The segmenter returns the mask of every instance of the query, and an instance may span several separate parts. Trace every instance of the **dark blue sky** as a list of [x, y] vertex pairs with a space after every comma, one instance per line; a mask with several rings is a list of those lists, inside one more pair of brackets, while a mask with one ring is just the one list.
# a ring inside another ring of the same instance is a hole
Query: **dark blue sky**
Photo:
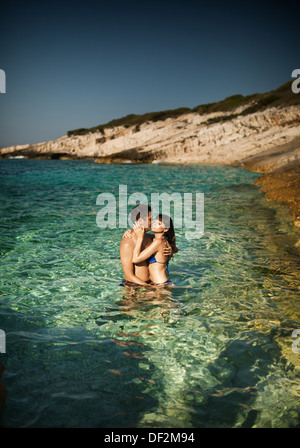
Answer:
[[0, 68], [6, 71], [6, 94], [0, 94], [0, 146], [31, 143], [55, 139], [65, 134], [69, 130], [81, 127], [91, 127], [131, 113], [137, 114], [181, 107], [193, 107], [239, 93], [244, 95], [272, 90], [291, 79], [291, 71], [300, 67], [299, 32], [299, 11], [294, 2], [229, 2], [221, 1], [131, 1], [38, 1], [10, 0], [1, 5], [0, 32]]

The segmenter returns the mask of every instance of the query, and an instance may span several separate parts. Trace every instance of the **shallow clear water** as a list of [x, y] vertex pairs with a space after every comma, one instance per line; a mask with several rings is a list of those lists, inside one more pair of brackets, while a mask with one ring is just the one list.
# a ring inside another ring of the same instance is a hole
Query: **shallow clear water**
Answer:
[[[0, 361], [7, 367], [2, 379], [8, 392], [1, 423], [8, 427], [259, 427], [294, 427], [300, 425], [300, 354], [292, 351], [292, 330], [300, 328], [300, 278], [299, 253], [294, 246], [299, 237], [291, 227], [287, 209], [268, 202], [252, 183], [258, 175], [230, 167], [155, 165], [100, 165], [85, 161], [0, 160], [1, 203], [0, 328], [6, 332], [6, 353], [0, 354]], [[119, 257], [119, 245], [124, 229], [99, 229], [96, 224], [96, 199], [100, 192], [110, 192], [118, 196], [119, 184], [128, 185], [128, 195], [136, 191], [147, 193], [150, 200], [150, 192], [203, 192], [205, 199], [205, 233], [201, 239], [186, 240], [184, 228], [176, 232], [179, 252], [170, 263], [170, 277], [176, 285], [168, 290], [139, 289], [132, 292], [119, 285], [123, 277]]]

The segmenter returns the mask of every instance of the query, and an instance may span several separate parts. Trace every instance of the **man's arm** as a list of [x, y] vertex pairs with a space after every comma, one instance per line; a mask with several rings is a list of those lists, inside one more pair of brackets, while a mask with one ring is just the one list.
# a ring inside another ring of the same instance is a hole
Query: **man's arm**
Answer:
[[121, 243], [120, 246], [120, 254], [121, 262], [123, 270], [125, 276], [125, 280], [131, 282], [142, 285], [147, 285], [147, 283], [143, 281], [136, 276], [134, 272], [134, 266], [132, 260], [134, 247], [129, 239], [124, 238]]

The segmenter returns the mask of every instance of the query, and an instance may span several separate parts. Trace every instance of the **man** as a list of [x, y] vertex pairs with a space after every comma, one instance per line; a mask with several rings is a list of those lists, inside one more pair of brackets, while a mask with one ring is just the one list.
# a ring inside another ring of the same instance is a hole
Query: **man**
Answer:
[[[132, 261], [134, 248], [136, 244], [137, 238], [135, 232], [131, 230], [128, 237], [123, 236], [120, 246], [120, 254], [121, 262], [125, 278], [125, 285], [133, 286], [136, 285], [148, 285], [150, 280], [149, 277], [148, 262], [146, 261], [135, 264]], [[151, 227], [151, 207], [144, 204], [139, 204], [132, 209], [130, 213], [133, 224], [137, 223], [146, 230], [145, 232], [149, 231]], [[145, 249], [152, 241], [152, 236], [145, 233], [142, 245], [141, 251]], [[169, 244], [166, 241], [165, 255], [170, 256], [172, 255], [172, 250]]]

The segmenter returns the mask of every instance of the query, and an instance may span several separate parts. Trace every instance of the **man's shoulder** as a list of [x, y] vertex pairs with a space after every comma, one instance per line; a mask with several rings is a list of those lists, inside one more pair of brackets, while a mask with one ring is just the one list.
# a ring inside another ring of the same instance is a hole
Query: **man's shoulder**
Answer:
[[120, 246], [123, 245], [132, 245], [132, 243], [133, 243], [131, 238], [128, 238], [124, 237], [121, 239]]
[[134, 246], [134, 243], [132, 238], [129, 238], [123, 237], [120, 243], [120, 248], [130, 248]]

